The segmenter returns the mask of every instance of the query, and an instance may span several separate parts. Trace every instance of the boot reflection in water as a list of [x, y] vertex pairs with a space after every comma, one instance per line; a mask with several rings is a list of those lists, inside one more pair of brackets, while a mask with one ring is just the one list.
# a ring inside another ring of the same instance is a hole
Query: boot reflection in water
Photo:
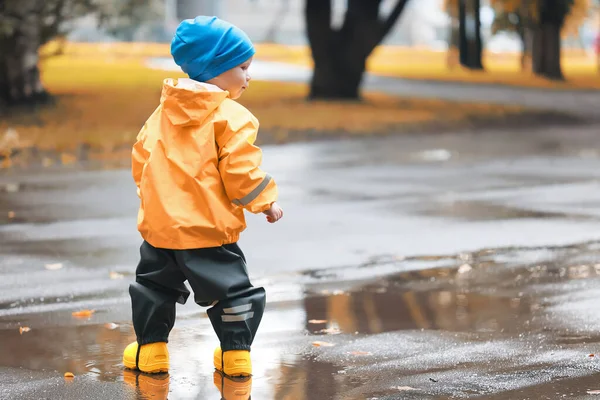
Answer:
[[221, 400], [251, 400], [252, 377], [230, 377], [224, 374], [220, 371], [215, 371], [213, 376], [215, 385], [221, 394]]
[[125, 369], [123, 373], [124, 382], [128, 385], [136, 389], [141, 398], [147, 399], [168, 400], [170, 377], [168, 373], [158, 374], [153, 374], [151, 375], [136, 371]]

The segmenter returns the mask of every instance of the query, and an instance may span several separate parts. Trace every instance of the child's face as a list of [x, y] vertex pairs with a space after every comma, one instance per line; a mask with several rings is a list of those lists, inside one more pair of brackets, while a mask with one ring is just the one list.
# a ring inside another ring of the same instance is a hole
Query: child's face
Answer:
[[224, 90], [229, 92], [232, 99], [238, 99], [249, 86], [251, 78], [248, 72], [248, 69], [253, 60], [252, 56], [249, 60], [231, 69], [208, 81], [208, 83], [213, 84]]

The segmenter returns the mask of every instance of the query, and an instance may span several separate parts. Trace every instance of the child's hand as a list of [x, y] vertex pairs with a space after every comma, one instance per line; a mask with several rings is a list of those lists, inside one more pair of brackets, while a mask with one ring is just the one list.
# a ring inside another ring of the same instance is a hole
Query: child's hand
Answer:
[[275, 202], [274, 202], [269, 210], [265, 211], [264, 212], [264, 213], [267, 217], [267, 221], [270, 223], [274, 223], [276, 222], [283, 217], [283, 211], [281, 207]]

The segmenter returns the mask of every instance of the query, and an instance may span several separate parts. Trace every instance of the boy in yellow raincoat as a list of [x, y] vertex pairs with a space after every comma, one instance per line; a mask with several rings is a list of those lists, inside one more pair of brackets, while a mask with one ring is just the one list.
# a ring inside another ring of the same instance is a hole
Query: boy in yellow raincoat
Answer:
[[259, 168], [262, 156], [261, 150], [254, 144], [258, 130], [258, 121], [249, 111], [235, 101], [249, 87], [250, 79], [248, 72], [255, 50], [247, 35], [236, 27], [215, 17], [199, 17], [181, 22], [171, 43], [171, 52], [175, 61], [191, 79], [165, 79], [160, 104], [141, 129], [132, 152], [132, 172], [141, 202], [138, 215], [138, 228], [144, 240], [140, 250], [141, 257], [136, 272], [136, 282], [130, 285], [133, 323], [137, 339], [124, 350], [123, 360], [125, 367], [149, 373], [166, 372], [169, 368], [168, 337], [175, 321], [175, 303], [184, 304], [190, 294], [183, 282], [188, 281], [194, 293], [195, 303], [208, 308], [207, 313], [221, 344], [214, 352], [214, 367], [228, 376], [250, 376], [251, 372], [250, 348], [261, 320], [265, 305], [265, 290], [261, 287], [253, 287], [249, 281], [244, 255], [236, 243], [245, 226], [244, 210], [266, 214], [268, 222], [274, 223], [283, 217], [283, 211], [277, 204], [277, 187], [273, 179]]

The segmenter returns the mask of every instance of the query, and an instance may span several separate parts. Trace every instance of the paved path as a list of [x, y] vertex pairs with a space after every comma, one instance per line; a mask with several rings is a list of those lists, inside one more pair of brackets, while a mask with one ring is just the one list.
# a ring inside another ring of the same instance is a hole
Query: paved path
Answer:
[[[598, 357], [600, 321], [595, 310], [600, 292], [600, 156], [596, 149], [598, 127], [572, 129], [567, 136], [561, 128], [517, 133], [486, 132], [337, 141], [265, 147], [265, 166], [279, 181], [286, 218], [274, 226], [253, 215], [241, 243], [247, 254], [254, 283], [268, 288], [268, 309], [253, 349], [255, 370], [252, 394], [257, 399], [415, 399], [470, 398], [527, 399], [586, 398], [587, 390], [600, 389]], [[216, 342], [204, 310], [191, 303], [178, 308], [178, 320], [170, 342], [173, 367], [168, 381], [129, 373], [120, 366], [121, 350], [133, 339], [127, 285], [133, 278], [140, 240], [134, 225], [138, 199], [128, 170], [87, 170], [73, 167], [60, 170], [2, 171], [0, 180], [0, 399], [133, 399], [137, 398], [178, 399], [220, 399], [213, 382], [211, 355]], [[70, 312], [83, 309], [97, 310], [90, 319], [74, 319]], [[72, 383], [65, 383], [62, 376], [67, 370], [78, 375]], [[333, 347], [313, 347], [314, 340], [332, 343]], [[32, 328], [20, 336], [19, 326]]]
[[[499, 104], [518, 105], [536, 109], [564, 112], [588, 119], [600, 120], [600, 90], [593, 91], [557, 90], [525, 88], [497, 85], [475, 84], [435, 81], [423, 81], [375, 76], [369, 74], [365, 80], [365, 89], [380, 91], [395, 95], [425, 98], [436, 98], [455, 101], [486, 102]], [[255, 60], [251, 68], [253, 79], [262, 80], [308, 82], [311, 75], [311, 70], [304, 67], [290, 64], [269, 62]], [[154, 59], [149, 61], [149, 65], [154, 68], [169, 70], [180, 70], [170, 59]]]

